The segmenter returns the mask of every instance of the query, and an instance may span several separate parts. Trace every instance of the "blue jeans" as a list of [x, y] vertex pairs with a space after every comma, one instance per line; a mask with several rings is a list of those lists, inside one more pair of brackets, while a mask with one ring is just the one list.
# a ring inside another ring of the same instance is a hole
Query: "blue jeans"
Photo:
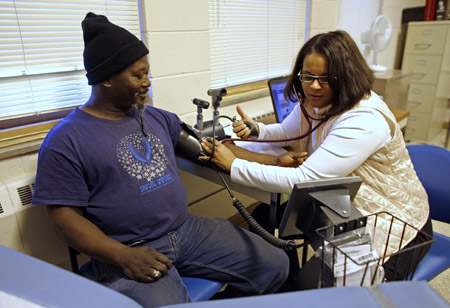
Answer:
[[200, 277], [225, 283], [249, 294], [273, 293], [284, 283], [288, 276], [289, 260], [286, 254], [282, 250], [271, 245], [257, 235], [236, 226], [224, 219], [212, 219], [190, 215], [185, 223], [175, 230], [155, 240], [143, 244], [151, 247], [164, 254], [172, 260], [173, 268], [166, 275], [151, 283], [141, 283], [127, 278], [120, 269], [114, 266], [97, 261], [94, 262], [97, 273], [97, 281], [132, 298], [146, 308], [191, 301], [188, 292], [182, 281], [180, 276]]

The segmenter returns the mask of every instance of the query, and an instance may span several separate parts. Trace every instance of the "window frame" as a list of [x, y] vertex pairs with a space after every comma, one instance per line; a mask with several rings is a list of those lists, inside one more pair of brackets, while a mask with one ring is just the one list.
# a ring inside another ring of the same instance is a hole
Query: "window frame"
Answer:
[[[9, 66], [9, 61], [4, 64], [1, 78], [5, 83], [16, 80], [24, 82], [28, 79], [43, 80], [47, 78], [76, 79], [85, 82], [85, 90], [82, 98], [76, 103], [70, 106], [53, 109], [25, 113], [8, 116], [0, 119], [0, 159], [22, 154], [31, 151], [37, 150], [48, 132], [53, 127], [76, 107], [82, 105], [90, 95], [91, 90], [86, 79], [82, 56], [84, 45], [81, 26], [81, 22], [89, 11], [107, 16], [109, 20], [127, 29], [142, 40], [141, 9], [141, 4], [139, 0], [75, 0], [63, 2], [59, 0], [35, 0], [27, 1], [13, 0], [4, 2], [0, 9], [7, 17], [2, 25], [8, 27], [7, 23], [11, 23], [14, 18], [18, 19], [20, 14], [27, 15], [34, 15], [39, 17], [25, 17], [23, 24], [38, 23], [47, 26], [45, 17], [40, 16], [44, 12], [50, 14], [55, 19], [64, 21], [65, 14], [73, 14], [71, 22], [77, 33], [72, 39], [78, 42], [80, 51], [75, 53], [79, 54], [78, 65], [74, 65], [71, 69], [55, 67], [51, 70], [41, 72], [37, 70], [24, 71], [20, 74], [14, 70], [14, 66]], [[9, 51], [3, 52], [5, 59], [16, 59], [22, 48], [22, 54], [26, 52], [25, 41], [22, 36], [26, 34], [19, 32], [22, 45], [13, 43], [18, 39], [13, 37], [17, 31], [9, 33], [4, 29], [3, 38], [8, 42], [12, 42], [10, 46], [12, 57], [7, 55]], [[35, 33], [26, 33], [31, 36], [38, 34], [38, 41], [40, 36], [50, 35], [36, 30]], [[69, 5], [71, 9], [64, 10], [63, 5]], [[38, 55], [34, 57], [38, 59], [43, 55]], [[54, 20], [47, 23], [54, 25]], [[90, 9], [84, 9], [87, 5]], [[41, 101], [46, 100], [41, 97]]]
[[5, 44], [5, 48], [0, 52], [3, 62], [0, 68], [0, 78], [4, 86], [0, 90], [4, 99], [0, 101], [1, 116], [0, 121], [0, 129], [7, 129], [63, 117], [76, 107], [81, 105], [89, 98], [91, 90], [86, 78], [82, 56], [84, 45], [81, 23], [86, 14], [90, 11], [100, 15], [105, 15], [114, 23], [126, 28], [141, 39], [140, 0], [73, 0], [69, 1], [53, 0], [12, 0], [0, 2], [0, 13], [4, 16], [0, 26], [0, 40]]

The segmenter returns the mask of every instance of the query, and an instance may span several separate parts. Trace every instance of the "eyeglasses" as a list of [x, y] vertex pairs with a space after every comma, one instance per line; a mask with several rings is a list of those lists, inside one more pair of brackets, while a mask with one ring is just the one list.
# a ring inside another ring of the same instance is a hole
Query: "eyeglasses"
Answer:
[[300, 80], [301, 81], [308, 84], [311, 83], [312, 83], [317, 79], [319, 83], [319, 84], [324, 85], [329, 84], [329, 80], [328, 76], [317, 76], [305, 74], [299, 74], [298, 76]]

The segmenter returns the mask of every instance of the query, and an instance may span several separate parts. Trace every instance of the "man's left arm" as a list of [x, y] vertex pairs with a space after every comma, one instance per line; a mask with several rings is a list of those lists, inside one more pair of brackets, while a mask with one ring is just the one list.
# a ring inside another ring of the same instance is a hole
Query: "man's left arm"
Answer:
[[[289, 152], [280, 155], [276, 155], [253, 152], [230, 143], [223, 144], [215, 139], [215, 147], [213, 157], [211, 161], [226, 171], [230, 171], [233, 163], [236, 158], [238, 158], [252, 162], [255, 162], [266, 165], [289, 167], [298, 167], [307, 157], [307, 153]], [[202, 140], [202, 147], [207, 154], [212, 155], [212, 143], [208, 140]], [[203, 156], [199, 158], [205, 160], [209, 160], [209, 156]]]
[[261, 153], [254, 152], [241, 147], [236, 145], [232, 143], [224, 143], [223, 145], [229, 149], [234, 155], [237, 159], [238, 158], [253, 162], [256, 162], [267, 165], [277, 165], [278, 156], [269, 154]]

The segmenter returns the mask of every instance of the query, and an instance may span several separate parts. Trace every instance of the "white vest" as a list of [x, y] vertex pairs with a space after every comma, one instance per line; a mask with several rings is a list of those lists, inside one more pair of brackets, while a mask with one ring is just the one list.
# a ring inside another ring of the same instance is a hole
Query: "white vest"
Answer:
[[[348, 176], [359, 176], [363, 182], [354, 200], [355, 206], [365, 215], [384, 211], [389, 213], [388, 218], [396, 217], [413, 226], [404, 228], [405, 224], [395, 219], [390, 235], [389, 248], [385, 253], [388, 255], [398, 250], [401, 237], [404, 232], [401, 249], [412, 240], [427, 221], [429, 213], [428, 197], [414, 169], [410, 158], [405, 146], [402, 133], [394, 116], [385, 103], [374, 92], [370, 97], [359, 102], [353, 109], [374, 109], [380, 112], [385, 118], [391, 130], [391, 141], [374, 153]], [[331, 118], [317, 129], [317, 133], [301, 141], [301, 151], [314, 150], [322, 143], [329, 133], [333, 123], [338, 119], [340, 115]], [[377, 232], [389, 233], [389, 219], [377, 219]], [[302, 133], [308, 129], [302, 116]], [[308, 106], [308, 113], [312, 111], [312, 107]], [[373, 225], [373, 219], [368, 225]], [[381, 250], [385, 249], [382, 243]]]

